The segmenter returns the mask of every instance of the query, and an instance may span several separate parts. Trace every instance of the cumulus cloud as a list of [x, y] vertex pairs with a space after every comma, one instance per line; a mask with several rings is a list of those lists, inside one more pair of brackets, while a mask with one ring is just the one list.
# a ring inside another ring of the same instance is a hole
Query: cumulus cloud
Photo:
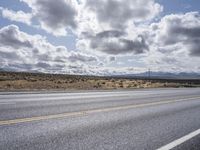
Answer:
[[[156, 17], [160, 17], [159, 14], [164, 8], [154, 0], [89, 0], [19, 0], [25, 2], [32, 10], [28, 13], [1, 8], [2, 16], [11, 20], [25, 23], [29, 25], [38, 25], [46, 31], [56, 36], [66, 36], [68, 32], [73, 33], [76, 38], [76, 46], [77, 50], [72, 52], [66, 49], [66, 47], [52, 45], [43, 37], [39, 35], [30, 35], [19, 30], [17, 26], [11, 25], [0, 29], [0, 52], [1, 66], [9, 68], [18, 68], [18, 70], [34, 70], [45, 71], [49, 70], [53, 71], [84, 74], [88, 74], [121, 73], [134, 70], [129, 68], [116, 69], [105, 66], [111, 64], [117, 64], [117, 57], [123, 57], [124, 60], [129, 57], [140, 65], [149, 67], [150, 66], [158, 70], [190, 70], [199, 68], [193, 68], [200, 62], [199, 58], [200, 54], [200, 16], [199, 12], [190, 12], [183, 14], [175, 14], [167, 15], [155, 22]], [[102, 58], [103, 62], [100, 61]]]
[[136, 22], [143, 21], [149, 19], [151, 19], [157, 15], [162, 11], [162, 6], [161, 6], [157, 3], [154, 2], [154, 0], [147, 0], [149, 1], [143, 0], [125, 0], [127, 1], [121, 0], [86, 0], [85, 3], [85, 7], [90, 11], [95, 13], [97, 18], [99, 22], [108, 23], [109, 25], [110, 26], [118, 28], [122, 27], [126, 27], [127, 23], [127, 22], [132, 21]]
[[[130, 70], [130, 67], [124, 67], [120, 68], [114, 67], [107, 67], [96, 65], [94, 64], [99, 62], [98, 58], [78, 52], [73, 52], [68, 50], [64, 47], [60, 46], [55, 46], [51, 44], [43, 37], [39, 35], [30, 35], [19, 30], [17, 26], [13, 25], [9, 25], [0, 29], [0, 63], [1, 69], [9, 70], [14, 71], [31, 71], [36, 72], [59, 73], [79, 74], [90, 75], [106, 75], [121, 74], [125, 74], [129, 71], [139, 72], [143, 69], [139, 68], [135, 68]], [[110, 59], [112, 62], [115, 58], [114, 57]]]
[[26, 24], [31, 25], [32, 14], [30, 13], [26, 13], [22, 11], [15, 11], [4, 8], [1, 8], [2, 16], [3, 17], [8, 19], [12, 21], [21, 22]]
[[144, 60], [145, 64], [151, 68], [158, 71], [181, 72], [199, 72], [199, 69], [197, 67], [200, 62], [199, 55], [200, 57], [200, 27], [200, 16], [199, 12], [191, 12], [183, 14], [173, 14], [164, 16], [159, 22], [151, 24], [148, 33], [148, 37], [147, 39], [149, 44], [150, 52], [149, 50], [148, 55]]
[[17, 27], [18, 26], [10, 25], [12, 26], [5, 27], [0, 30], [0, 45], [2, 46], [6, 46], [11, 47], [16, 49], [25, 47], [28, 48], [32, 48], [33, 44], [32, 46], [31, 41], [24, 39], [25, 35], [24, 33], [20, 33]]
[[87, 63], [88, 62], [97, 62], [98, 60], [96, 57], [90, 56], [84, 54], [76, 53], [72, 52], [70, 56], [69, 55], [68, 60], [70, 60], [72, 62], [78, 62], [76, 61], [85, 62]]
[[151, 19], [157, 16], [163, 9], [161, 5], [152, 0], [147, 1], [143, 0], [134, 0], [136, 1], [128, 0], [125, 2], [122, 0], [68, 0], [19, 0], [25, 3], [31, 8], [31, 13], [25, 13], [21, 11], [16, 12], [12, 10], [4, 9], [3, 8], [4, 16], [13, 21], [18, 21], [23, 22], [27, 24], [31, 24], [32, 18], [35, 22], [33, 23], [38, 23], [42, 29], [57, 36], [63, 36], [67, 34], [67, 32], [71, 30], [79, 34], [85, 32], [91, 32], [95, 33], [102, 32], [109, 30], [122, 30], [126, 28], [134, 23], [143, 22]]
[[[100, 52], [112, 55], [123, 55], [129, 53], [136, 54], [140, 54], [144, 53], [149, 50], [148, 44], [143, 35], [137, 35], [137, 34], [132, 37], [129, 37], [126, 32], [124, 32], [116, 30], [108, 30], [110, 31], [105, 31], [95, 34], [97, 35], [92, 35], [86, 34], [84, 38], [83, 39], [78, 41], [77, 46], [80, 49], [88, 49], [94, 52]], [[83, 48], [81, 47], [82, 45], [83, 47]]]
[[77, 9], [77, 1], [75, 0], [29, 0], [20, 0], [23, 2], [27, 3], [30, 8], [32, 9], [32, 13], [33, 17], [37, 20], [42, 29], [46, 30], [48, 32], [53, 34], [57, 36], [64, 36], [66, 35], [68, 30], [73, 30], [77, 27], [77, 23], [76, 18], [78, 14]]
[[79, 29], [78, 28], [79, 33], [83, 33], [88, 32], [92, 34], [94, 33], [98, 33], [111, 30], [117, 30], [121, 32], [122, 31], [126, 30], [126, 28], [131, 29], [133, 29], [129, 26], [134, 26], [135, 23], [139, 23], [148, 21], [158, 16], [161, 11], [162, 11], [163, 7], [159, 4], [154, 1], [156, 0], [147, 0], [149, 1], [143, 0], [125, 0], [127, 1], [121, 0], [80, 0], [79, 9], [79, 15], [78, 19], [80, 24]]
[[34, 70], [46, 72], [65, 72], [69, 71], [68, 65], [72, 64], [76, 64], [77, 66], [81, 64], [85, 64], [97, 61], [96, 57], [83, 54], [76, 52], [72, 52], [61, 46], [55, 46], [47, 42], [45, 38], [39, 35], [30, 35], [19, 30], [18, 26], [13, 25], [9, 25], [0, 29], [0, 60], [1, 58], [0, 66], [3, 68], [9, 68], [13, 70], [28, 71], [34, 71]]
[[107, 61], [110, 62], [115, 62], [116, 61], [116, 57], [112, 56], [111, 56], [107, 58]]
[[143, 34], [143, 31], [137, 26], [135, 24], [147, 21], [151, 19], [156, 17], [162, 10], [162, 6], [153, 0], [148, 1], [142, 0], [138, 0], [134, 1], [130, 0], [125, 1], [121, 0], [82, 0], [81, 3], [82, 5], [79, 17], [79, 21], [80, 27], [78, 30], [78, 34], [79, 40], [77, 43], [77, 48], [83, 50], [89, 50], [92, 52], [100, 52], [105, 54], [118, 55], [124, 55], [128, 53], [137, 54], [142, 54], [149, 50], [148, 44]]
[[90, 47], [93, 49], [104, 52], [108, 54], [124, 54], [134, 52], [132, 53], [137, 54], [144, 53], [145, 50], [148, 50], [148, 47], [143, 38], [144, 37], [138, 37], [137, 39], [133, 40], [125, 39], [125, 38], [107, 37], [106, 38], [102, 37], [98, 37], [98, 34], [97, 36], [91, 39]]
[[155, 33], [155, 40], [158, 47], [164, 47], [161, 49], [165, 49], [168, 48], [169, 52], [180, 51], [187, 53], [188, 53], [192, 56], [200, 56], [200, 14], [197, 12], [188, 12], [190, 13], [182, 14], [176, 14], [168, 15], [161, 19], [162, 20], [158, 23], [152, 24], [152, 28], [154, 33]]

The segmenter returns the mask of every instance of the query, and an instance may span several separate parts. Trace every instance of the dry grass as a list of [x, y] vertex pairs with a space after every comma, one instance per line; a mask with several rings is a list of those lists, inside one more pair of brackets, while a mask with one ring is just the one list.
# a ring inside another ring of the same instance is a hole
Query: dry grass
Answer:
[[0, 72], [0, 90], [2, 91], [17, 90], [35, 90], [33, 89], [39, 90], [43, 89], [48, 90], [54, 89], [54, 90], [81, 89], [87, 90], [88, 89], [121, 89], [142, 88], [148, 88], [169, 87], [184, 87], [199, 86], [197, 85], [192, 85], [188, 83], [168, 82], [142, 80], [130, 79], [115, 78], [109, 77], [101, 77], [87, 76], [65, 75], [40, 74], [30, 73], [20, 73], [4, 72]]

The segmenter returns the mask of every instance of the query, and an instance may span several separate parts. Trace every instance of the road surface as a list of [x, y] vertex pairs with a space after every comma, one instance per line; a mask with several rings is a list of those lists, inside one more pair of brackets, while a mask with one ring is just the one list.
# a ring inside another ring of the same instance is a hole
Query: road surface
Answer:
[[60, 92], [26, 92], [16, 93], [5, 92], [0, 93], [0, 149], [4, 150], [93, 150], [153, 150], [157, 149], [162, 150], [170, 149], [179, 150], [200, 150], [200, 88], [183, 88], [181, 89], [169, 88], [167, 89], [154, 89], [103, 91], [82, 91], [70, 93]]

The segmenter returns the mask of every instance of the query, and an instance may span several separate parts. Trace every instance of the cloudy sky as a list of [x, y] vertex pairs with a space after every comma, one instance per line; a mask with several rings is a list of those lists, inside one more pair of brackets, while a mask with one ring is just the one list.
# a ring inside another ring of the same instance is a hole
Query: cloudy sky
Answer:
[[173, 72], [200, 72], [200, 0], [0, 0], [0, 69], [16, 71], [46, 72], [51, 73], [85, 74], [98, 75], [123, 74], [128, 74], [144, 72], [151, 68], [152, 71]]

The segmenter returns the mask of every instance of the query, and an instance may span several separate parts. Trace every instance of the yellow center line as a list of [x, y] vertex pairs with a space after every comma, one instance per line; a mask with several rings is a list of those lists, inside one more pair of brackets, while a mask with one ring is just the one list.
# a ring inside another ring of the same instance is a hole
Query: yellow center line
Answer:
[[96, 113], [104, 112], [108, 112], [112, 111], [121, 110], [137, 108], [152, 106], [159, 105], [168, 104], [178, 102], [188, 101], [191, 100], [200, 99], [200, 97], [195, 97], [191, 98], [187, 98], [183, 99], [171, 100], [160, 101], [148, 103], [138, 104], [122, 106], [113, 107], [98, 109], [87, 110], [83, 111], [75, 112], [62, 113], [62, 114], [49, 115], [36, 117], [25, 118], [17, 119], [10, 120], [0, 121], [0, 126], [3, 125], [8, 125], [22, 123], [37, 121], [41, 121], [45, 120], [54, 119], [64, 118], [78, 116], [83, 116]]

